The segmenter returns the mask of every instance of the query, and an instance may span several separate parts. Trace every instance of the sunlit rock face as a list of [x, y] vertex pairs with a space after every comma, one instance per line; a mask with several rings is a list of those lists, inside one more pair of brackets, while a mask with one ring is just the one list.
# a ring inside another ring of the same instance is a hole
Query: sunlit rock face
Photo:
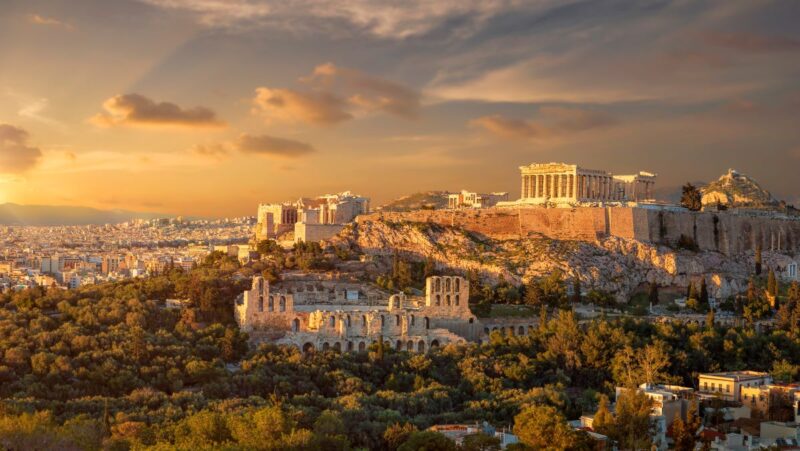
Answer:
[[[467, 231], [462, 228], [426, 222], [390, 221], [378, 217], [358, 222], [333, 240], [334, 245], [347, 245], [363, 253], [376, 257], [398, 255], [417, 260], [433, 259], [442, 270], [464, 273], [475, 271], [488, 280], [496, 281], [503, 280], [516, 284], [525, 283], [531, 279], [545, 276], [556, 270], [562, 271], [567, 284], [579, 277], [583, 289], [600, 289], [614, 294], [620, 302], [627, 302], [633, 292], [646, 283], [655, 283], [662, 287], [683, 288], [705, 277], [710, 295], [719, 298], [725, 298], [745, 290], [755, 264], [755, 252], [748, 248], [728, 254], [717, 251], [690, 251], [671, 246], [618, 237], [609, 237], [592, 240], [561, 240], [533, 234], [523, 237], [493, 238]], [[780, 276], [793, 260], [789, 253], [765, 246], [763, 253], [764, 268], [773, 268]]]

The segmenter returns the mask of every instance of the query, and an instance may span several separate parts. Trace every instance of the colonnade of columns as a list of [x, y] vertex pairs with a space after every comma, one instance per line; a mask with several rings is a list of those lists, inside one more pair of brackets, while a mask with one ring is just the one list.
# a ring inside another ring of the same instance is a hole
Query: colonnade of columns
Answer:
[[624, 199], [624, 193], [619, 190], [612, 176], [584, 174], [534, 174], [522, 176], [522, 198], [554, 198], [604, 200], [620, 200]]

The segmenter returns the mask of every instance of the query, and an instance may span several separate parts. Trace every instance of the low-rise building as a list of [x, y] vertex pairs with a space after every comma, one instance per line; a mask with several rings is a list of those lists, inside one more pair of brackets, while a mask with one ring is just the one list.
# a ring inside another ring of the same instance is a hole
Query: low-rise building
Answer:
[[724, 400], [735, 401], [742, 401], [742, 387], [756, 387], [772, 383], [772, 378], [768, 373], [752, 371], [732, 371], [730, 372], [708, 373], [701, 373], [699, 376], [699, 390], [700, 394], [709, 397], [717, 396]]

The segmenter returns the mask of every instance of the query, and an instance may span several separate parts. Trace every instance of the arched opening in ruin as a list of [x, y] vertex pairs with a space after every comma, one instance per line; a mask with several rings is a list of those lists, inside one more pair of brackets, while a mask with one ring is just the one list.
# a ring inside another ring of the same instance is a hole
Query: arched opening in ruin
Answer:
[[281, 296], [280, 298], [279, 307], [279, 311], [281, 312], [285, 312], [286, 308], [286, 300], [285, 296]]
[[492, 332], [494, 332], [498, 330], [498, 329], [497, 327], [493, 327], [492, 330]]
[[449, 278], [445, 279], [445, 291], [449, 292], [450, 290], [451, 292], [451, 280], [452, 279]]
[[415, 319], [414, 315], [410, 315], [410, 322], [411, 326], [414, 326], [415, 324]]
[[413, 346], [413, 341], [409, 340], [406, 344], [406, 350], [410, 352], [413, 351], [414, 345]]
[[[455, 278], [455, 291], [460, 291], [460, 278], [456, 277], [458, 278]], [[456, 304], [458, 304], [458, 301], [456, 301]], [[459, 297], [455, 298], [458, 299], [458, 298]]]
[[469, 318], [469, 321], [468, 319], [469, 324], [473, 324], [474, 322], [474, 318]]
[[264, 310], [264, 301], [263, 297], [259, 297], [258, 304], [258, 312], [263, 312]]
[[359, 342], [358, 348], [359, 352], [362, 352], [366, 350], [366, 346], [365, 342], [361, 341], [362, 342]]
[[518, 331], [518, 335], [523, 336], [521, 335], [525, 335], [525, 331], [524, 326], [519, 326]]
[[450, 306], [451, 304], [451, 297], [448, 293], [448, 295], [446, 295], [445, 300], [446, 306]]
[[431, 349], [439, 346], [439, 344], [438, 340], [433, 340], [430, 345]]
[[352, 341], [348, 341], [347, 344], [347, 350], [348, 352], [352, 352], [354, 349], [354, 343]]
[[435, 304], [436, 306], [440, 306], [441, 304], [441, 299], [440, 295], [437, 294], [435, 297]]
[[441, 292], [441, 280], [438, 278], [436, 278], [435, 281], [435, 291], [439, 292], [440, 290]]
[[400, 315], [395, 315], [396, 321], [396, 326], [400, 326], [401, 324], [401, 319]]
[[455, 296], [455, 305], [458, 306], [460, 305], [460, 297], [457, 293]]
[[337, 342], [333, 345], [333, 349], [337, 352], [341, 352], [341, 343]]
[[403, 344], [401, 340], [397, 340], [396, 345], [396, 350], [400, 351], [402, 348]]
[[425, 317], [424, 320], [425, 329], [430, 329], [430, 321], [428, 317]]
[[298, 332], [300, 329], [300, 320], [297, 318], [295, 318], [292, 323], [292, 331], [294, 332]]
[[273, 296], [269, 296], [268, 303], [268, 311], [270, 312], [274, 312], [274, 298]]
[[347, 315], [346, 318], [346, 326], [349, 327], [351, 326], [351, 319], [350, 315]]
[[491, 334], [490, 333], [490, 329], [487, 327], [485, 328], [484, 329], [484, 333], [487, 335]]
[[303, 346], [302, 350], [303, 350], [304, 353], [309, 353], [314, 352], [315, 348], [313, 344], [309, 342], [306, 342]]
[[425, 351], [425, 342], [421, 340], [418, 344], [418, 352], [422, 353], [423, 352]]

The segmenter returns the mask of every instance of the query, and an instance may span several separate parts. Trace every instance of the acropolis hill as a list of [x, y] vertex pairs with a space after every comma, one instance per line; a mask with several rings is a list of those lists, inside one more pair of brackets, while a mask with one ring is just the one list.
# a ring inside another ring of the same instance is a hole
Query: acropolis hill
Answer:
[[[765, 267], [772, 268], [780, 278], [796, 277], [797, 256], [800, 251], [800, 218], [776, 211], [732, 205], [727, 211], [715, 202], [707, 211], [694, 211], [650, 199], [656, 175], [644, 172], [631, 176], [619, 176], [569, 165], [552, 164], [521, 166], [522, 196], [518, 201], [499, 202], [493, 207], [464, 206], [445, 209], [421, 209], [403, 212], [381, 211], [360, 216], [338, 236], [331, 240], [334, 245], [345, 245], [377, 258], [398, 253], [413, 259], [434, 259], [440, 268], [457, 273], [476, 271], [486, 277], [518, 284], [559, 270], [569, 279], [580, 279], [583, 287], [605, 290], [624, 303], [647, 282], [678, 291], [704, 277], [713, 296], [723, 298], [743, 292], [752, 273], [756, 248], [761, 247]], [[747, 205], [748, 198], [738, 200]]]
[[552, 239], [594, 242], [601, 238], [615, 237], [655, 244], [675, 245], [682, 235], [692, 238], [701, 251], [717, 251], [727, 255], [731, 255], [754, 250], [760, 242], [762, 249], [794, 253], [800, 252], [800, 220], [776, 215], [721, 211], [717, 212], [695, 212], [637, 206], [630, 207], [618, 206], [596, 207], [552, 208], [528, 206], [517, 206], [467, 210], [420, 210], [409, 212], [383, 212], [357, 217], [357, 222], [381, 219], [393, 222], [422, 222], [453, 226], [497, 239], [516, 239], [538, 234]]

